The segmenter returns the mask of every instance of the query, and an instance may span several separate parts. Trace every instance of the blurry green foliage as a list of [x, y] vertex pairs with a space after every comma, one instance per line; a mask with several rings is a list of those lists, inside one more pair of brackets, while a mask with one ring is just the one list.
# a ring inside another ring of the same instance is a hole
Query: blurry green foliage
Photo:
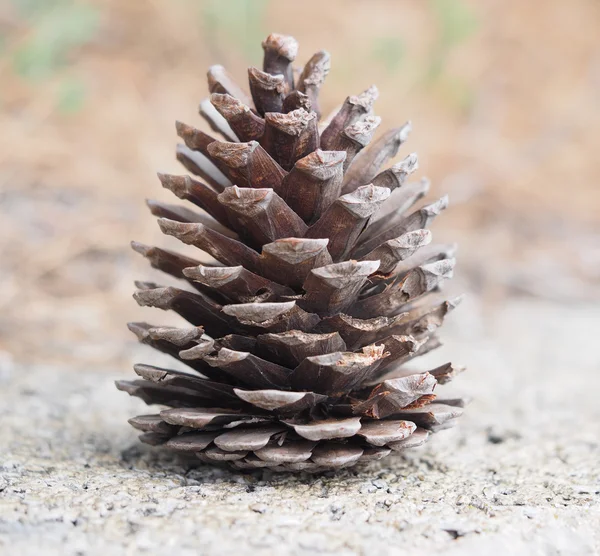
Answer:
[[477, 29], [477, 22], [470, 8], [460, 0], [429, 0], [431, 8], [437, 20], [440, 32], [439, 39], [440, 43], [447, 47], [454, 46], [470, 36]]
[[438, 29], [438, 36], [431, 55], [426, 78], [429, 82], [437, 80], [443, 73], [450, 50], [470, 36], [477, 28], [477, 22], [471, 9], [461, 0], [429, 0], [430, 8], [435, 18]]
[[57, 106], [58, 110], [64, 114], [69, 114], [78, 112], [83, 106], [85, 101], [86, 91], [85, 85], [82, 80], [75, 77], [69, 77], [71, 78], [66, 78], [61, 82], [58, 93]]
[[20, 15], [27, 17], [37, 14], [47, 9], [51, 8], [54, 3], [50, 0], [12, 0], [12, 4], [16, 7]]
[[444, 98], [449, 104], [461, 113], [466, 113], [472, 107], [475, 100], [475, 92], [472, 86], [463, 79], [453, 76], [445, 75], [439, 78], [438, 87], [443, 92]]
[[93, 38], [99, 19], [99, 14], [97, 10], [89, 5], [77, 4], [64, 0], [13, 0], [26, 19], [29, 30], [25, 39], [15, 51], [13, 55], [13, 67], [18, 74], [31, 79], [42, 79], [50, 76], [65, 64], [69, 53], [72, 49], [83, 45]]
[[247, 59], [255, 59], [261, 55], [260, 45], [267, 33], [264, 26], [265, 18], [270, 0], [211, 0], [203, 0], [201, 4], [201, 16], [208, 44], [215, 45], [219, 43], [217, 35], [222, 34], [235, 46], [240, 50]]
[[431, 52], [425, 76], [425, 84], [429, 86], [435, 85], [442, 89], [444, 96], [461, 111], [467, 111], [472, 104], [474, 95], [469, 85], [456, 76], [447, 75], [446, 68], [448, 56], [454, 47], [460, 44], [474, 33], [477, 29], [478, 23], [472, 10], [463, 0], [429, 0], [430, 8], [435, 19], [438, 30], [437, 39]]
[[405, 45], [401, 38], [394, 36], [386, 36], [375, 39], [372, 48], [372, 55], [375, 60], [382, 64], [389, 73], [393, 73], [397, 71], [402, 64], [405, 52]]
[[[57, 76], [67, 65], [68, 59], [73, 49], [83, 46], [93, 39], [99, 24], [100, 16], [99, 10], [91, 5], [71, 0], [11, 0], [18, 14], [22, 18], [25, 31], [22, 38], [18, 39], [16, 47], [11, 49], [9, 55], [15, 73], [29, 80], [37, 82]], [[70, 112], [77, 110], [82, 105], [85, 94], [83, 84], [75, 77], [71, 76], [64, 79], [59, 85], [57, 105], [60, 110]]]
[[[435, 88], [441, 91], [445, 98], [460, 111], [468, 110], [472, 103], [474, 96], [469, 84], [463, 81], [457, 76], [450, 74], [447, 69], [448, 58], [453, 49], [472, 35], [477, 29], [478, 23], [472, 8], [463, 0], [427, 0], [427, 5], [437, 30], [433, 44], [425, 59], [415, 60], [415, 63], [424, 68], [421, 85], [428, 88]], [[396, 35], [384, 35], [373, 40], [370, 51], [370, 56], [373, 62], [381, 65], [389, 74], [393, 74], [400, 70], [405, 62], [407, 48], [403, 40]], [[353, 77], [351, 68], [348, 73], [350, 81]], [[340, 67], [336, 66], [339, 75]]]

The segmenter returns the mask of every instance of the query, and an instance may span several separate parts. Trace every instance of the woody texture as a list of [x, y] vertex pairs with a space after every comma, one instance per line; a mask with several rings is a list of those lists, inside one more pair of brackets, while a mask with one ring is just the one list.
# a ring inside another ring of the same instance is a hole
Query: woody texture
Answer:
[[446, 197], [426, 203], [428, 180], [410, 181], [418, 165], [416, 154], [409, 154], [388, 168], [412, 130], [409, 123], [379, 134], [380, 119], [372, 110], [379, 91], [373, 86], [355, 96], [349, 96], [330, 117], [322, 117], [318, 94], [331, 67], [327, 51], [316, 52], [299, 72], [295, 68], [298, 44], [293, 37], [271, 34], [263, 43], [263, 69], [249, 68], [247, 92], [221, 65], [208, 69], [209, 97], [200, 103], [200, 114], [212, 129], [211, 135], [184, 123], [177, 123], [177, 158], [191, 175], [159, 175], [162, 185], [187, 205], [147, 202], [162, 232], [199, 249], [198, 259], [133, 241], [132, 248], [158, 269], [180, 280], [180, 288], [139, 281], [134, 297], [139, 305], [177, 312], [188, 323], [179, 329], [136, 321], [128, 326], [140, 341], [186, 364], [187, 372], [143, 364], [135, 365], [136, 380], [117, 382], [117, 387], [156, 408], [154, 412], [129, 419], [144, 443], [197, 455], [204, 462], [228, 464], [238, 469], [269, 468], [280, 471], [322, 471], [374, 460], [426, 443], [431, 434], [452, 426], [463, 411], [464, 401], [441, 396], [438, 386], [450, 381], [463, 369], [448, 362], [426, 372], [414, 368], [413, 359], [442, 345], [436, 331], [460, 300], [444, 298], [439, 287], [453, 275], [455, 246], [433, 243], [428, 226], [448, 206]]

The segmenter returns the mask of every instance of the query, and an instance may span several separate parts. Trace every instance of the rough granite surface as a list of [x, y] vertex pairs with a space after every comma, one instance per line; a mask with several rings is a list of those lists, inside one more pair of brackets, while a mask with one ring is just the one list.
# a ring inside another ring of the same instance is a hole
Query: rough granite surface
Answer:
[[[475, 398], [458, 428], [436, 434], [428, 446], [363, 467], [315, 476], [257, 472], [245, 474], [185, 462], [139, 443], [125, 419], [146, 409], [143, 403], [115, 390], [112, 380], [133, 375], [128, 369], [99, 370], [23, 366], [11, 360], [0, 361], [0, 553], [13, 555], [178, 554], [247, 554], [424, 555], [439, 554], [584, 555], [600, 553], [600, 351], [597, 347], [600, 305], [571, 306], [521, 298], [485, 312], [476, 303], [467, 301], [444, 328], [445, 348], [428, 356], [431, 363], [443, 363], [448, 356], [470, 369], [449, 387], [451, 393], [464, 393]], [[135, 352], [135, 360], [152, 362], [149, 350]]]

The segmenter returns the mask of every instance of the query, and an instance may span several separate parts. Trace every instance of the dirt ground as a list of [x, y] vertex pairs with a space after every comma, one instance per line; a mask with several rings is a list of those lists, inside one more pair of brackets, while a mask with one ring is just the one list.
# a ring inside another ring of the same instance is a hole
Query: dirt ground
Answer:
[[[469, 366], [469, 372], [444, 389], [474, 397], [458, 428], [440, 432], [424, 447], [365, 466], [316, 476], [258, 472], [241, 474], [204, 465], [194, 467], [138, 442], [134, 431], [124, 423], [128, 417], [147, 411], [143, 403], [115, 390], [113, 380], [124, 375], [113, 368], [69, 370], [55, 365], [0, 364], [0, 443], [0, 553], [8, 555], [200, 554], [297, 555], [433, 555], [590, 556], [600, 554], [600, 407], [596, 401], [600, 381], [597, 353], [588, 348], [596, 339], [600, 304], [558, 307], [541, 300], [507, 301], [490, 316], [470, 300], [448, 322], [443, 351], [430, 356], [437, 362], [451, 358]], [[130, 355], [138, 360], [151, 355], [143, 347]], [[514, 337], [527, 339], [517, 345]]]
[[[598, 418], [595, 389], [600, 361], [594, 341], [600, 330], [600, 87], [600, 3], [594, 0], [523, 2], [516, 0], [341, 0], [292, 2], [269, 0], [4, 1], [0, 5], [0, 374], [2, 414], [20, 433], [4, 430], [0, 491], [0, 550], [13, 545], [33, 553], [44, 534], [57, 534], [48, 546], [59, 551], [61, 538], [67, 538], [71, 552], [92, 553], [90, 538], [133, 553], [205, 548], [219, 554], [256, 526], [266, 555], [279, 541], [278, 527], [304, 531], [321, 552], [362, 553], [374, 542], [382, 554], [395, 554], [404, 541], [416, 555], [437, 547], [453, 554], [463, 547], [486, 552], [496, 541], [510, 543], [515, 554], [593, 554], [598, 545]], [[271, 31], [293, 34], [300, 40], [300, 63], [321, 47], [332, 52], [332, 70], [322, 91], [325, 112], [375, 82], [382, 93], [375, 107], [387, 128], [411, 119], [414, 130], [402, 154], [419, 153], [419, 176], [432, 178], [431, 198], [449, 192], [451, 207], [432, 227], [436, 240], [459, 243], [459, 267], [450, 291], [469, 295], [449, 329], [443, 352], [473, 369], [461, 378], [461, 390], [476, 396], [461, 431], [440, 437], [440, 444], [389, 465], [317, 480], [223, 475], [205, 468], [190, 477], [172, 462], [162, 472], [158, 458], [138, 446], [125, 421], [135, 404], [109, 386], [113, 378], [130, 374], [131, 363], [148, 357], [123, 326], [126, 321], [177, 322], [171, 315], [138, 308], [131, 298], [134, 280], [159, 278], [128, 246], [132, 239], [173, 249], [177, 243], [162, 236], [143, 199], [172, 200], [156, 179], [156, 171], [182, 172], [174, 159], [175, 119], [203, 128], [196, 106], [206, 93], [205, 68], [220, 62], [242, 79], [247, 65], [260, 65], [260, 40]], [[83, 492], [71, 515], [84, 529], [55, 517], [90, 476], [122, 501], [140, 496], [112, 522], [109, 509], [87, 514]], [[189, 545], [176, 536], [175, 522], [154, 531], [159, 515], [178, 519], [183, 511], [181, 527], [189, 534], [196, 519], [209, 529]], [[349, 511], [366, 485], [382, 478], [395, 486], [362, 500], [363, 518]], [[216, 525], [209, 511], [212, 498], [228, 525]], [[313, 553], [310, 539], [301, 550], [295, 535], [289, 553]], [[53, 60], [49, 58], [56, 36], [67, 42]], [[295, 514], [285, 500], [309, 497]], [[147, 510], [155, 498], [173, 510]], [[250, 507], [268, 505], [275, 491], [274, 508], [263, 513]], [[338, 493], [334, 500], [319, 501], [321, 490]], [[488, 440], [492, 428], [504, 437], [499, 444]], [[458, 504], [453, 485], [470, 501]], [[71, 460], [99, 470], [71, 468]], [[105, 478], [130, 485], [106, 487]], [[328, 525], [312, 522], [323, 511]], [[421, 487], [412, 481], [421, 474], [428, 477]], [[360, 534], [352, 531], [355, 517], [361, 523]], [[233, 535], [219, 546], [223, 531]], [[505, 472], [501, 486], [492, 477]], [[238, 503], [246, 508], [235, 518]]]

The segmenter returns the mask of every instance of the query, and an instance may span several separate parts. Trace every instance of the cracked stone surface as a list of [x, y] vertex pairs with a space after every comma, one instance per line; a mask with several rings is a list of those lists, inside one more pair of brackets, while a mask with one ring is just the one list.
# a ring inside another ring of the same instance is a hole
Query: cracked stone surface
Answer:
[[[570, 306], [518, 299], [489, 312], [472, 302], [465, 303], [445, 328], [446, 347], [428, 356], [433, 364], [450, 357], [470, 368], [451, 387], [450, 393], [464, 393], [475, 398], [458, 429], [438, 433], [426, 447], [362, 467], [316, 476], [258, 472], [243, 474], [183, 461], [139, 443], [125, 419], [145, 409], [143, 403], [114, 390], [113, 380], [132, 373], [126, 369], [108, 371], [21, 365], [8, 359], [0, 360], [0, 447], [0, 553], [10, 555], [179, 554], [316, 554], [457, 554], [578, 555], [600, 553], [600, 406], [598, 402], [600, 359], [597, 342], [600, 305]], [[149, 361], [149, 351], [136, 350], [134, 359]]]

